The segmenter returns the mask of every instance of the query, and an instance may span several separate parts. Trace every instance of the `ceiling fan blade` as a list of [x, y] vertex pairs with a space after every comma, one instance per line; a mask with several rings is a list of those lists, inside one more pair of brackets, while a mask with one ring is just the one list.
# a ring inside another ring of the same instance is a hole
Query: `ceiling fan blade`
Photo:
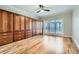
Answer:
[[51, 10], [45, 9], [43, 10], [45, 11], [49, 11]]
[[47, 9], [44, 9], [46, 8], [42, 5], [39, 5], [39, 10], [35, 12], [37, 13], [46, 11], [49, 12], [51, 10]]
[[36, 12], [37, 13], [41, 12], [40, 11], [40, 10]]
[[43, 5], [39, 5], [40, 9], [41, 8], [45, 7]]

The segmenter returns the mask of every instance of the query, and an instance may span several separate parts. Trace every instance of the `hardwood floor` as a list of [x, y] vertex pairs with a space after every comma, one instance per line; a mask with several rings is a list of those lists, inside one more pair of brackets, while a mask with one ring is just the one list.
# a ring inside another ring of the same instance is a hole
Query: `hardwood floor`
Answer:
[[73, 54], [71, 53], [75, 54], [73, 53], [77, 54], [78, 52], [76, 47], [74, 43], [71, 38], [63, 37], [48, 36], [46, 35], [39, 35], [37, 36], [36, 36], [26, 39], [19, 41], [9, 44], [2, 46], [0, 46], [0, 54], [59, 54], [57, 53], [61, 54], [59, 53], [66, 54]]

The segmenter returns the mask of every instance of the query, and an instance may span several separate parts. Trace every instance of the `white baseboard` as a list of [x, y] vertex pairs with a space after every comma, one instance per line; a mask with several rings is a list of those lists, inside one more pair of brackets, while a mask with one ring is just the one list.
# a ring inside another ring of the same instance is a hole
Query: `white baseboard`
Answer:
[[75, 43], [77, 48], [79, 49], [79, 45], [78, 42], [75, 40], [76, 39], [72, 37], [72, 38]]
[[55, 35], [59, 36], [68, 37], [72, 38], [72, 36], [61, 34], [56, 34], [52, 33], [54, 34], [46, 33], [42, 34], [45, 35], [46, 34], [51, 35]]

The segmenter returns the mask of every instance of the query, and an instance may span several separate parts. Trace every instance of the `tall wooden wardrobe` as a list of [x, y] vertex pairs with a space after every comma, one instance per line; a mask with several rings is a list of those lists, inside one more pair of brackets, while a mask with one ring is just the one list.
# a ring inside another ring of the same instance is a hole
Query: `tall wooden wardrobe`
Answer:
[[32, 27], [33, 20], [31, 18], [27, 17], [25, 17], [25, 38], [33, 37], [32, 36], [33, 32], [32, 29], [33, 25]]
[[18, 41], [19, 40], [24, 39], [24, 21], [25, 17], [17, 14], [14, 14], [14, 25], [13, 23], [14, 27], [14, 41]]
[[26, 39], [35, 35], [37, 35], [41, 33], [42, 33], [42, 22], [36, 20], [29, 17], [18, 14], [11, 12], [3, 10], [0, 10], [0, 45], [4, 45], [12, 42], [18, 41], [24, 39]]
[[13, 13], [12, 13], [5, 11], [0, 10], [0, 45], [8, 44], [9, 43], [13, 42]]

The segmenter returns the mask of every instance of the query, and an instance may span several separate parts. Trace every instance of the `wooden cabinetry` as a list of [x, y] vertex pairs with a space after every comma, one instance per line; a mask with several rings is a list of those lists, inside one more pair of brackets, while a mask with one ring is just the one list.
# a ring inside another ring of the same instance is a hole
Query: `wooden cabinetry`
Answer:
[[37, 34], [42, 34], [42, 21], [38, 21], [37, 24]]
[[41, 33], [41, 23], [40, 22], [33, 19], [29, 17], [26, 17], [21, 15], [6, 11], [2, 10], [0, 10], [0, 45], [2, 45], [7, 44], [12, 42], [17, 41], [28, 38]]
[[24, 16], [20, 16], [21, 18], [20, 17], [21, 21], [21, 30], [24, 30], [24, 26], [25, 22], [24, 24], [25, 17]]
[[21, 32], [19, 31], [14, 31], [14, 41], [18, 41], [22, 39], [21, 36]]
[[21, 38], [24, 39], [24, 35], [25, 27], [25, 17], [23, 16], [21, 16]]
[[0, 45], [2, 45], [13, 42], [13, 13], [8, 12], [6, 11], [0, 10]]
[[24, 39], [24, 23], [25, 17], [20, 15], [14, 14], [14, 41], [18, 41], [19, 40]]
[[34, 20], [33, 21], [32, 25], [33, 27], [32, 32], [33, 30], [33, 37], [34, 35], [43, 34], [43, 29], [42, 25], [43, 27], [43, 22], [42, 21]]
[[14, 14], [14, 31], [20, 31], [21, 22], [20, 24], [21, 21], [20, 16], [21, 15]]
[[36, 34], [36, 20], [33, 20], [33, 26], [32, 24], [33, 28], [33, 36], [37, 35]]
[[43, 27], [43, 22], [38, 20], [32, 20], [32, 33], [33, 37], [35, 35], [43, 34], [43, 28], [42, 25]]
[[28, 17], [25, 17], [25, 38], [28, 38], [27, 34], [28, 36], [28, 19], [29, 21]]
[[14, 25], [13, 23], [14, 27], [14, 41], [22, 40], [21, 39], [21, 34], [20, 25], [21, 27], [20, 21], [21, 23], [20, 15], [14, 14]]
[[31, 19], [27, 17], [26, 17], [25, 21], [26, 19], [25, 23], [26, 27], [25, 28], [25, 32], [26, 38], [28, 38], [32, 36], [32, 19]]
[[0, 33], [0, 45], [8, 44], [9, 43], [13, 42], [13, 33]]
[[28, 29], [27, 33], [28, 35], [26, 36], [31, 37], [32, 37], [32, 19], [29, 18], [28, 23]]
[[5, 11], [0, 11], [0, 32], [9, 32], [13, 31], [13, 14], [9, 12]]

